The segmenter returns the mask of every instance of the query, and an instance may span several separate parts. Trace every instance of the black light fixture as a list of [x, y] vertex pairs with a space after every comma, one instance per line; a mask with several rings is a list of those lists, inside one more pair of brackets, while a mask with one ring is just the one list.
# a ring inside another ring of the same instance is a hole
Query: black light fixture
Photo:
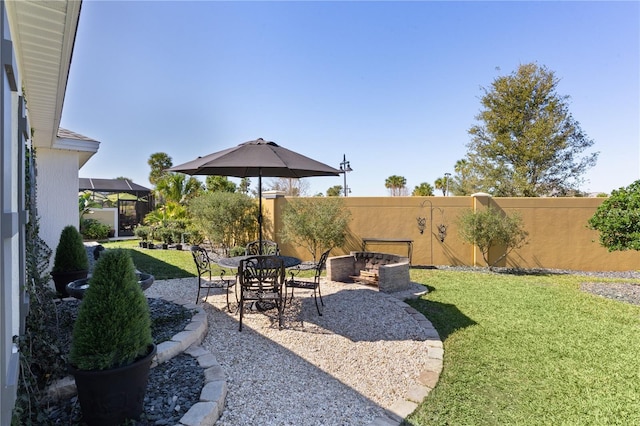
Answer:
[[349, 171], [350, 172], [354, 170], [350, 167], [350, 162], [346, 160], [346, 154], [343, 154], [343, 160], [340, 164], [340, 171], [344, 176], [344, 184], [343, 193], [346, 198], [351, 191], [349, 187], [348, 189], [347, 183], [347, 179], [346, 175]]

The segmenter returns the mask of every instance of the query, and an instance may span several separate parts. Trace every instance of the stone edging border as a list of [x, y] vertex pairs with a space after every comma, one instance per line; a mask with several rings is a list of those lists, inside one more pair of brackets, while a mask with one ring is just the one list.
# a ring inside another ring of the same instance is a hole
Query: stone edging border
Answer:
[[[406, 398], [397, 400], [386, 412], [386, 416], [380, 416], [373, 420], [368, 426], [398, 426], [409, 415], [416, 409], [418, 405], [430, 392], [436, 385], [443, 367], [443, 360], [444, 352], [443, 345], [438, 332], [429, 320], [423, 315], [393, 294], [388, 294], [381, 292], [379, 294], [385, 296], [416, 321], [420, 327], [424, 329], [426, 336], [424, 343], [427, 351], [428, 361], [418, 378], [419, 384], [413, 386], [407, 390]], [[416, 298], [427, 292], [412, 295], [407, 298]]]

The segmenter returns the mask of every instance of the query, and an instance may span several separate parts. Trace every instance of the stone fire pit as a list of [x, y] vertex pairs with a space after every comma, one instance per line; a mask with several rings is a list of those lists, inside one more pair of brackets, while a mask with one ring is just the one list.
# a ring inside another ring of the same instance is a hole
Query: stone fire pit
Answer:
[[348, 255], [328, 257], [326, 267], [328, 280], [342, 282], [357, 282], [375, 286], [381, 291], [388, 293], [400, 291], [408, 289], [410, 283], [409, 270], [410, 266], [409, 258], [387, 253], [356, 251]]

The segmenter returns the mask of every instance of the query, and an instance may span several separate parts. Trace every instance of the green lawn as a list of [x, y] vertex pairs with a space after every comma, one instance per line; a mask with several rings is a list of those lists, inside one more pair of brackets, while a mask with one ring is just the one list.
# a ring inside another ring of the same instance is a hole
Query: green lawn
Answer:
[[432, 322], [441, 335], [445, 349], [444, 368], [437, 386], [408, 419], [407, 425], [575, 425], [640, 424], [640, 307], [610, 300], [582, 292], [578, 288], [581, 281], [608, 281], [604, 279], [564, 275], [514, 275], [413, 269], [411, 280], [429, 285], [431, 292], [421, 299], [409, 302]]

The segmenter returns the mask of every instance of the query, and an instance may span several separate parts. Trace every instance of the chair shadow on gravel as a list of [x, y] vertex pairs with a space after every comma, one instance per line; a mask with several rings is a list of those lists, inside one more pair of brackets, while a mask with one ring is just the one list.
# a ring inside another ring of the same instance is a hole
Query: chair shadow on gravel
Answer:
[[[365, 341], [387, 341], [420, 340], [424, 338], [423, 331], [416, 323], [416, 327], [394, 327], [395, 323], [414, 321], [405, 310], [401, 308], [388, 298], [376, 291], [364, 289], [346, 289], [324, 296], [323, 316], [318, 316], [312, 294], [297, 295], [292, 305], [288, 304], [285, 310], [285, 326], [290, 329], [296, 329], [302, 332], [319, 333], [333, 333], [345, 337], [354, 342]], [[475, 322], [463, 314], [454, 306], [421, 299], [413, 299], [405, 302], [422, 313], [431, 321], [443, 340], [453, 331], [475, 324]], [[430, 317], [443, 318], [438, 325]]]

